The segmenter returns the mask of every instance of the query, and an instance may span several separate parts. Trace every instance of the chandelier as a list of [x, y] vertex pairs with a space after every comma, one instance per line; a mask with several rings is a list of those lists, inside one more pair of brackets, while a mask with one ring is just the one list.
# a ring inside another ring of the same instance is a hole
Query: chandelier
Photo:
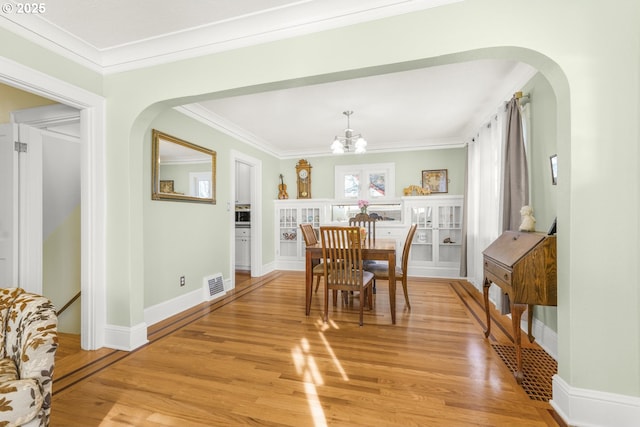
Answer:
[[336, 136], [331, 146], [333, 154], [340, 154], [354, 150], [357, 154], [366, 152], [367, 141], [360, 134], [354, 134], [353, 130], [350, 126], [350, 117], [353, 113], [353, 111], [344, 111], [343, 113], [347, 118], [347, 127], [345, 130], [345, 136]]

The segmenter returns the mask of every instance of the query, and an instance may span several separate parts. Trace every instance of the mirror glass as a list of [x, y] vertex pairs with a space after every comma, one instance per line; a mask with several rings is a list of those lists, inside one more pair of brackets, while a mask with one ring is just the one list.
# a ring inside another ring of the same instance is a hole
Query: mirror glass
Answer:
[[173, 200], [216, 204], [216, 188], [215, 184], [216, 168], [216, 152], [166, 134], [154, 129], [152, 133], [152, 200]]

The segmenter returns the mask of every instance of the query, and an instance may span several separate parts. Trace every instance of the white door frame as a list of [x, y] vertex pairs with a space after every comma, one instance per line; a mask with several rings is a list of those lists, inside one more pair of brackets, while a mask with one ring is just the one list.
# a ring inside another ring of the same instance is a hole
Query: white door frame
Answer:
[[105, 139], [105, 121], [106, 103], [103, 97], [0, 56], [0, 82], [17, 88], [67, 105], [80, 110], [82, 147], [81, 148], [81, 212], [81, 246], [82, 250], [81, 273], [81, 293], [82, 318], [81, 347], [86, 350], [92, 350], [105, 346], [106, 312], [106, 230], [106, 205], [105, 196], [106, 192]]
[[[250, 166], [250, 190], [251, 212], [251, 255], [251, 277], [257, 277], [262, 275], [262, 187], [260, 182], [262, 175], [262, 161], [250, 156], [235, 150], [231, 150], [230, 157], [231, 164], [230, 165], [231, 199], [235, 201], [236, 187], [236, 162], [240, 161]], [[229, 215], [230, 239], [230, 272], [233, 288], [235, 285], [235, 203], [231, 202], [227, 208], [232, 213]]]

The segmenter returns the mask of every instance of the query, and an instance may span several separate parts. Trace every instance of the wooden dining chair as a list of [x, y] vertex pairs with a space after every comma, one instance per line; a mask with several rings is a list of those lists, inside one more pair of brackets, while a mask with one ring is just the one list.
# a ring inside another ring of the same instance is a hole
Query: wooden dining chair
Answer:
[[[413, 224], [410, 228], [402, 251], [401, 265], [395, 268], [395, 281], [401, 281], [404, 293], [406, 305], [411, 310], [408, 293], [407, 278], [408, 260], [412, 242], [417, 228], [417, 224]], [[389, 280], [389, 272], [388, 263], [384, 262], [378, 262], [367, 266], [368, 271], [374, 274], [374, 283], [376, 279]]]
[[[358, 292], [360, 301], [359, 325], [363, 326], [363, 313], [366, 302], [371, 309], [373, 301], [372, 294], [373, 274], [363, 269], [362, 248], [362, 241], [359, 227], [333, 227], [320, 227], [322, 246], [325, 288], [324, 303], [324, 322], [328, 322], [328, 308], [329, 290], [337, 291]], [[334, 294], [334, 305], [336, 305], [336, 299]]]
[[[318, 243], [317, 237], [312, 225], [313, 224], [306, 223], [300, 224], [300, 226], [305, 243], [306, 246], [310, 246]], [[324, 268], [320, 260], [312, 260], [313, 269], [312, 273], [316, 280], [316, 285], [315, 292], [317, 293], [320, 283], [321, 278], [324, 276]]]
[[375, 242], [376, 229], [375, 225], [376, 225], [377, 218], [372, 217], [368, 214], [364, 213], [360, 213], [349, 219], [349, 226], [353, 226], [364, 227], [367, 231], [367, 240]]

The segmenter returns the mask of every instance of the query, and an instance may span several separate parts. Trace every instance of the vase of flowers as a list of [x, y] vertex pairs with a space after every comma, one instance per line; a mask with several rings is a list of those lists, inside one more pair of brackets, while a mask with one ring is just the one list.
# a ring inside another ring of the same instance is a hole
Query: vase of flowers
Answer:
[[367, 213], [368, 205], [369, 207], [369, 202], [366, 200], [359, 200], [358, 203], [358, 207], [360, 208], [360, 212], [363, 213]]

